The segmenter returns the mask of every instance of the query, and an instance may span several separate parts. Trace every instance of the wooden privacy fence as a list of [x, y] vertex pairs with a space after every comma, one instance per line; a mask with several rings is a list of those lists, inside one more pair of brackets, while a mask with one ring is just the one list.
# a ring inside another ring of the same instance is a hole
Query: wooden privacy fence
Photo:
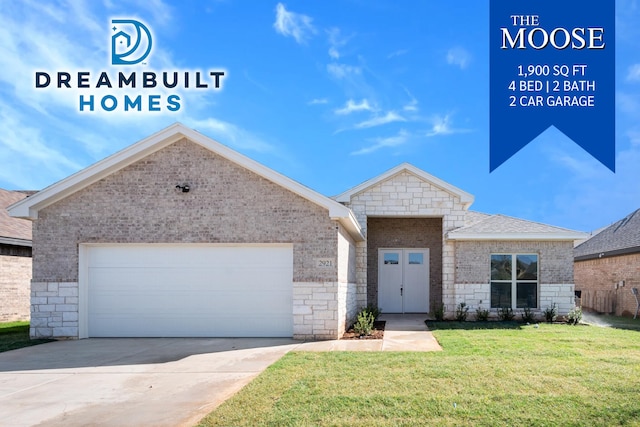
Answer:
[[580, 302], [583, 309], [600, 313], [615, 314], [617, 304], [617, 296], [615, 290], [582, 290]]

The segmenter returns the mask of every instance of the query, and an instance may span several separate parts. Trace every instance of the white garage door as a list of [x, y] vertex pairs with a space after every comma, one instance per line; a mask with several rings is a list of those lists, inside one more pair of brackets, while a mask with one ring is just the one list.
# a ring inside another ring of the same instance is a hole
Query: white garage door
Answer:
[[83, 248], [86, 286], [85, 312], [88, 337], [292, 337], [292, 278], [293, 258], [291, 245], [264, 246], [142, 245], [114, 245], [110, 246], [90, 246]]

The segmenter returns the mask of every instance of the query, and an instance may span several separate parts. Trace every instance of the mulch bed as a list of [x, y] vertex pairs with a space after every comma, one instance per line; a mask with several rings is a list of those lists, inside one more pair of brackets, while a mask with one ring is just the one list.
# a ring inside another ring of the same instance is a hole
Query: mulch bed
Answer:
[[345, 332], [341, 339], [346, 340], [359, 340], [357, 339], [376, 340], [383, 339], [385, 326], [385, 321], [374, 321], [374, 329], [371, 335], [367, 336], [360, 336], [356, 334], [352, 328]]

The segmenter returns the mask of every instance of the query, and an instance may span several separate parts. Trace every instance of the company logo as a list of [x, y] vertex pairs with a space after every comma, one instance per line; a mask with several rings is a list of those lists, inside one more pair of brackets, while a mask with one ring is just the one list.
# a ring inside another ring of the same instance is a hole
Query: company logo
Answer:
[[56, 91], [60, 94], [68, 94], [77, 98], [75, 102], [80, 113], [107, 112], [141, 113], [174, 112], [180, 111], [187, 92], [194, 91], [200, 92], [221, 90], [226, 71], [222, 69], [205, 70], [197, 69], [154, 69], [150, 66], [146, 67], [121, 67], [125, 65], [147, 64], [143, 62], [150, 54], [152, 47], [152, 35], [147, 25], [135, 19], [111, 19], [109, 26], [112, 31], [111, 46], [111, 66], [101, 70], [35, 70], [35, 89]]
[[113, 65], [130, 65], [137, 64], [145, 60], [148, 56], [152, 47], [152, 37], [148, 28], [142, 23], [136, 20], [130, 19], [113, 19], [111, 22], [113, 25], [112, 29], [114, 33], [111, 39], [111, 61]]

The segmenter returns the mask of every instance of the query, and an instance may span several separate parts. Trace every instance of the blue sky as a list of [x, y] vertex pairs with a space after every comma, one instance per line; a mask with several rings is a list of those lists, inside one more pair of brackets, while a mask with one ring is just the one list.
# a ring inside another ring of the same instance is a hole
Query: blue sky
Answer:
[[[580, 230], [592, 230], [612, 223], [640, 206], [640, 26], [640, 4], [635, 0], [616, 0], [616, 147], [617, 173], [613, 173], [556, 130], [548, 130], [495, 171], [489, 174], [489, 2], [475, 0], [406, 2], [349, 0], [262, 2], [224, 0], [30, 1], [3, 1], [0, 24], [0, 187], [11, 189], [41, 189], [169, 125], [177, 120], [324, 194], [335, 195], [406, 161], [476, 196], [472, 210], [505, 214]], [[186, 70], [226, 70], [222, 91], [179, 90], [182, 102], [178, 112], [78, 112], [78, 90], [34, 89], [34, 71], [121, 71], [110, 64], [111, 18], [138, 18], [151, 28], [154, 46], [144, 65], [137, 66], [137, 71]]]

